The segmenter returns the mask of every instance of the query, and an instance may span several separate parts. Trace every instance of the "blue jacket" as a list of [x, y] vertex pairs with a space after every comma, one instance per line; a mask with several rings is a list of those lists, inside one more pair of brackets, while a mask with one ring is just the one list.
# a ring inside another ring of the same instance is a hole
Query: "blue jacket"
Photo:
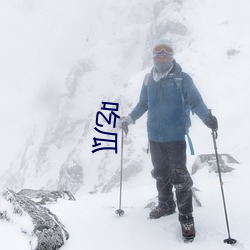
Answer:
[[181, 75], [182, 77], [182, 89], [185, 105], [189, 105], [192, 111], [203, 121], [204, 121], [208, 114], [208, 110], [199, 92], [195, 86], [191, 77], [182, 71], [181, 67], [175, 62], [170, 74], [156, 83], [153, 79], [152, 74], [150, 74], [147, 84], [143, 84], [140, 95], [140, 98], [138, 103], [129, 115], [130, 115], [134, 122], [141, 117], [148, 110], [147, 123], [148, 137], [150, 141], [163, 142], [168, 142], [185, 140], [185, 121], [181, 93], [177, 86], [175, 78]]

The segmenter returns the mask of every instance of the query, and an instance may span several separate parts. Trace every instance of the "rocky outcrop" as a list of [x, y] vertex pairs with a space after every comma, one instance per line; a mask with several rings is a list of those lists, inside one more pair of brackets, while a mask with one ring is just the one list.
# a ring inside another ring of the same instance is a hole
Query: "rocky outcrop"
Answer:
[[11, 190], [6, 190], [1, 193], [0, 198], [2, 206], [0, 212], [0, 219], [7, 221], [11, 223], [20, 228], [20, 232], [26, 235], [29, 242], [32, 250], [56, 250], [63, 246], [65, 242], [69, 237], [69, 235], [64, 226], [58, 219], [57, 216], [50, 212], [48, 208], [43, 207], [22, 194], [18, 194]]
[[[215, 154], [201, 154], [203, 155], [198, 155], [192, 166], [191, 174], [195, 174], [199, 169], [206, 167], [208, 168], [209, 172], [218, 172], [218, 168]], [[235, 169], [234, 168], [228, 165], [233, 164], [238, 164], [240, 163], [231, 156], [232, 155], [226, 154], [220, 154], [218, 155], [219, 159], [219, 163], [221, 172], [227, 173], [225, 172], [230, 172]]]
[[20, 191], [16, 194], [24, 196], [34, 201], [38, 204], [43, 205], [51, 203], [57, 202], [58, 198], [59, 199], [73, 200], [72, 201], [76, 200], [72, 193], [68, 191], [57, 191], [39, 190], [24, 189]]

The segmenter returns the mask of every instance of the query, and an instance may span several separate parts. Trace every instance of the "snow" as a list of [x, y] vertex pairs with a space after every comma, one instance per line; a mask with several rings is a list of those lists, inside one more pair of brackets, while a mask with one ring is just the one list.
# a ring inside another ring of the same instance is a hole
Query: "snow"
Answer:
[[[0, 214], [1, 218], [4, 217], [8, 219], [8, 221], [4, 220], [1, 220], [0, 227], [0, 232], [2, 239], [0, 242], [0, 248], [3, 249], [13, 250], [16, 249], [30, 249], [37, 245], [37, 240], [34, 236], [33, 231], [33, 224], [31, 218], [24, 214], [20, 215], [20, 210], [18, 215], [16, 210], [15, 205], [11, 204], [2, 196], [0, 196], [0, 209], [1, 213]], [[5, 211], [5, 213], [1, 212]]]
[[[197, 233], [194, 243], [184, 244], [181, 238], [180, 227], [177, 217], [177, 213], [157, 220], [152, 220], [148, 219], [149, 208], [144, 208], [150, 201], [156, 197], [154, 182], [150, 176], [145, 172], [140, 177], [131, 182], [126, 182], [123, 187], [122, 200], [122, 208], [125, 212], [124, 216], [119, 217], [115, 212], [118, 208], [119, 194], [119, 189], [107, 194], [89, 194], [79, 195], [76, 202], [62, 201], [58, 204], [48, 206], [54, 213], [58, 215], [62, 222], [71, 233], [68, 242], [61, 248], [64, 250], [76, 249], [81, 246], [88, 250], [105, 249], [113, 250], [118, 249], [124, 250], [129, 249], [133, 250], [142, 249], [146, 250], [157, 249], [161, 250], [168, 249], [191, 249], [195, 250], [202, 249], [206, 250], [215, 249], [231, 249], [229, 245], [225, 244], [222, 240], [228, 238], [222, 203], [219, 181], [217, 174], [208, 172], [208, 169], [202, 169], [193, 176], [195, 186], [201, 190], [197, 194], [202, 204], [202, 207], [194, 206], [195, 222]], [[250, 242], [247, 229], [250, 225], [249, 216], [250, 216], [248, 195], [243, 199], [238, 195], [242, 192], [243, 198], [245, 190], [249, 190], [250, 185], [247, 180], [249, 173], [249, 167], [240, 164], [233, 172], [223, 175], [224, 188], [228, 213], [231, 237], [239, 241], [232, 249], [250, 249]]]
[[[135, 105], [137, 101], [143, 77], [149, 68], [140, 71], [146, 46], [145, 42], [152, 17], [152, 6], [154, 1], [95, 1], [43, 1], [17, 0], [9, 1], [0, 2], [0, 20], [4, 27], [0, 47], [1, 57], [0, 61], [1, 89], [0, 98], [1, 106], [0, 115], [3, 119], [0, 125], [0, 148], [3, 153], [0, 160], [1, 172], [7, 168], [9, 162], [23, 146], [26, 137], [33, 128], [34, 121], [43, 123], [47, 118], [46, 102], [53, 102], [59, 89], [65, 91], [62, 86], [74, 63], [82, 58], [94, 60], [96, 70], [86, 74], [78, 93], [80, 106], [83, 92], [90, 94], [99, 89], [94, 98], [100, 105], [104, 97], [129, 99]], [[232, 248], [250, 250], [250, 242], [248, 228], [250, 228], [249, 196], [247, 192], [250, 188], [249, 175], [249, 96], [248, 64], [250, 53], [250, 37], [247, 28], [249, 21], [249, 0], [222, 1], [209, 0], [203, 1], [193, 0], [185, 2], [179, 16], [175, 16], [172, 10], [169, 17], [175, 20], [184, 20], [189, 30], [185, 37], [176, 36], [176, 58], [186, 72], [192, 76], [205, 101], [219, 120], [218, 152], [229, 153], [241, 163], [234, 171], [223, 175], [224, 187], [232, 237], [241, 243]], [[87, 169], [88, 165], [83, 167], [86, 180], [85, 189], [77, 193], [77, 201], [61, 201], [57, 204], [48, 206], [65, 226], [71, 236], [62, 250], [83, 249], [91, 250], [104, 249], [156, 250], [170, 249], [200, 249], [231, 249], [229, 245], [222, 243], [227, 234], [219, 183], [217, 174], [208, 172], [205, 168], [199, 171], [193, 176], [194, 186], [200, 190], [197, 194], [201, 201], [202, 207], [193, 206], [197, 236], [192, 244], [184, 244], [181, 239], [177, 213], [157, 220], [148, 220], [149, 209], [144, 208], [157, 195], [154, 181], [150, 175], [151, 167], [150, 156], [141, 153], [147, 164], [139, 175], [124, 183], [122, 205], [126, 215], [120, 217], [115, 214], [118, 205], [119, 193], [118, 187], [109, 193], [89, 194], [98, 178], [97, 168]], [[29, 249], [28, 241], [15, 224], [1, 221], [0, 226], [1, 239], [0, 249]], [[192, 117], [193, 125], [190, 132], [195, 148], [196, 154], [213, 153], [212, 137], [209, 131], [197, 117]], [[146, 145], [145, 116], [130, 129], [128, 138], [136, 145]], [[101, 164], [102, 152], [88, 156], [88, 164], [94, 166]], [[241, 51], [237, 55], [229, 57], [226, 52], [232, 48]], [[119, 168], [119, 155], [115, 155], [112, 164]], [[123, 102], [120, 108], [125, 115], [131, 107], [125, 106]], [[188, 169], [196, 158], [188, 155]], [[91, 143], [84, 145], [85, 152], [91, 152]], [[74, 109], [72, 115], [79, 116], [84, 113]], [[54, 158], [54, 164], [59, 166], [62, 159]], [[120, 90], [121, 83], [127, 83], [127, 88]], [[55, 149], [50, 151], [51, 156], [60, 150]], [[156, 23], [165, 21], [162, 15]], [[95, 106], [92, 112], [97, 112], [99, 107]], [[64, 156], [63, 150], [59, 153]]]
[[[119, 217], [115, 212], [118, 208], [119, 200], [119, 188], [110, 193], [88, 194], [78, 194], [75, 201], [60, 200], [57, 204], [47, 205], [50, 210], [57, 215], [70, 234], [70, 238], [61, 249], [68, 250], [82, 248], [90, 250], [102, 249], [113, 250], [119, 249], [124, 250], [129, 249], [133, 250], [142, 249], [147, 250], [156, 249], [163, 250], [167, 248], [171, 250], [178, 249], [208, 250], [213, 249], [217, 250], [230, 249], [242, 249], [246, 250], [250, 249], [250, 241], [248, 233], [250, 222], [248, 219], [250, 215], [249, 208], [249, 196], [244, 197], [245, 190], [249, 190], [250, 184], [248, 180], [249, 172], [248, 166], [242, 165], [237, 165], [235, 170], [231, 173], [223, 174], [223, 183], [228, 211], [230, 229], [232, 237], [239, 241], [236, 246], [230, 246], [222, 242], [227, 238], [227, 234], [219, 183], [217, 174], [213, 173], [209, 173], [208, 169], [199, 170], [193, 177], [195, 186], [201, 190], [197, 194], [202, 204], [202, 208], [194, 205], [195, 225], [196, 225], [197, 235], [193, 243], [184, 244], [181, 239], [180, 228], [177, 218], [177, 213], [157, 220], [148, 220], [149, 208], [144, 208], [148, 203], [155, 199], [156, 194], [154, 181], [149, 174], [150, 163], [143, 173], [132, 181], [124, 183], [122, 195], [122, 208], [125, 212], [124, 216]], [[0, 227], [1, 235], [7, 235], [1, 239], [1, 249], [19, 249], [24, 250], [29, 248], [24, 236], [18, 232], [16, 227], [9, 223], [1, 222]], [[13, 243], [13, 236], [15, 240]]]
[[30, 249], [30, 245], [29, 242], [25, 236], [26, 235], [21, 234], [19, 228], [18, 229], [15, 225], [11, 225], [9, 222], [5, 222], [1, 221], [0, 226], [0, 233], [3, 237], [4, 236], [0, 242], [0, 248], [3, 249], [13, 250], [20, 249]]

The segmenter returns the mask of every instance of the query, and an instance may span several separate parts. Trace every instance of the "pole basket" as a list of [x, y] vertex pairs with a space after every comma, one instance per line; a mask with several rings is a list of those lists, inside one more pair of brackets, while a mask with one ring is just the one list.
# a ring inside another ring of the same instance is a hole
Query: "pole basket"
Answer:
[[230, 238], [226, 239], [225, 238], [224, 243], [225, 243], [233, 245], [234, 244], [238, 241], [237, 240]]
[[121, 209], [117, 209], [115, 213], [119, 215], [119, 216], [123, 216], [125, 212], [123, 212], [125, 211]]

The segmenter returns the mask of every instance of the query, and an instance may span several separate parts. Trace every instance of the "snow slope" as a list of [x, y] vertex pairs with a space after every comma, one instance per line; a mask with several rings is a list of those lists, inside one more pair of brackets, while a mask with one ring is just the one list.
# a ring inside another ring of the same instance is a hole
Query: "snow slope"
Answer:
[[[125, 182], [123, 186], [122, 199], [122, 208], [125, 212], [124, 216], [119, 217], [115, 212], [118, 208], [119, 200], [119, 188], [115, 189], [114, 192], [94, 194], [79, 193], [76, 197], [77, 201], [68, 201], [62, 200], [56, 204], [46, 205], [50, 210], [57, 215], [70, 234], [70, 238], [61, 249], [65, 250], [78, 249], [98, 250], [96, 249], [111, 250], [119, 249], [124, 250], [128, 249], [135, 250], [141, 249], [146, 250], [157, 249], [162, 250], [166, 249], [173, 250], [177, 249], [210, 250], [234, 249], [245, 250], [250, 249], [250, 241], [248, 231], [250, 225], [249, 198], [247, 191], [250, 187], [248, 179], [250, 171], [247, 165], [234, 165], [235, 171], [223, 175], [224, 188], [229, 219], [229, 223], [232, 237], [239, 242], [232, 247], [222, 242], [228, 237], [226, 227], [223, 209], [218, 175], [215, 173], [209, 173], [208, 169], [204, 168], [198, 171], [193, 177], [195, 187], [201, 191], [196, 193], [203, 207], [199, 207], [194, 204], [194, 213], [197, 235], [194, 242], [186, 244], [182, 242], [179, 223], [177, 219], [177, 213], [157, 220], [148, 220], [149, 208], [145, 208], [149, 203], [156, 200], [156, 194], [155, 184], [149, 173], [151, 167], [149, 163], [143, 172], [132, 181]], [[0, 230], [2, 237], [0, 244], [1, 248], [11, 250], [17, 249], [24, 250], [29, 249], [28, 239], [21, 235], [16, 226], [1, 222], [0, 225]], [[15, 236], [15, 241], [11, 240]]]
[[206, 250], [239, 249], [250, 249], [250, 241], [248, 231], [250, 225], [249, 196], [243, 194], [250, 188], [250, 184], [247, 180], [250, 171], [247, 166], [241, 165], [231, 173], [223, 175], [224, 187], [226, 198], [231, 233], [231, 237], [237, 239], [238, 243], [233, 246], [227, 245], [222, 241], [227, 238], [227, 232], [223, 209], [219, 183], [217, 174], [213, 173], [209, 173], [207, 169], [200, 170], [193, 176], [196, 187], [201, 190], [197, 194], [202, 204], [202, 207], [194, 206], [194, 212], [197, 235], [194, 242], [186, 244], [182, 242], [179, 223], [177, 220], [177, 213], [157, 220], [148, 220], [149, 208], [144, 208], [148, 203], [155, 198], [156, 194], [153, 180], [146, 173], [140, 178], [133, 182], [125, 182], [123, 189], [122, 207], [125, 212], [124, 216], [120, 217], [114, 213], [118, 207], [119, 190], [106, 194], [92, 194], [79, 195], [77, 201], [73, 202], [62, 201], [58, 204], [48, 206], [52, 211], [57, 214], [71, 234], [70, 238], [66, 244], [62, 249], [67, 250], [83, 248], [90, 250], [94, 250], [101, 249], [106, 250], [125, 249], [136, 250], [140, 249], [147, 250], [155, 249], [162, 250], [187, 249], [198, 250], [202, 249]]

